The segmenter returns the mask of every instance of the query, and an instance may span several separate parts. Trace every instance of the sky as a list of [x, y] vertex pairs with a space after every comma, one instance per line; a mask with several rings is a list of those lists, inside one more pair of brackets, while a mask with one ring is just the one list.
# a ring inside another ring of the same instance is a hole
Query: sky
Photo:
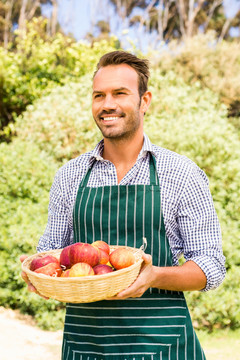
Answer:
[[[124, 29], [123, 25], [119, 21], [115, 16], [113, 7], [109, 4], [107, 0], [58, 0], [59, 6], [58, 20], [66, 33], [72, 33], [76, 40], [83, 39], [87, 32], [91, 31], [93, 20], [100, 20], [108, 16], [110, 21], [112, 33], [118, 37], [121, 37], [122, 41], [128, 43], [130, 38], [136, 45], [141, 41], [143, 46], [147, 41], [145, 33], [137, 33], [132, 30], [134, 29]], [[225, 12], [227, 17], [233, 17], [240, 8], [240, 0], [224, 0], [224, 4]], [[49, 17], [51, 13], [51, 7], [45, 5], [42, 8], [43, 14]], [[239, 36], [239, 28], [235, 29], [231, 28], [231, 36]], [[101, 4], [101, 7], [96, 5]]]

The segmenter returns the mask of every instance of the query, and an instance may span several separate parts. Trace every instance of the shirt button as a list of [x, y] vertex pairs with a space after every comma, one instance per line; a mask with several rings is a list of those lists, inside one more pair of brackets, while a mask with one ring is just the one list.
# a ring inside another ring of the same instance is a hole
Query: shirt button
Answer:
[[109, 171], [110, 176], [111, 175], [113, 174], [113, 170], [111, 168]]

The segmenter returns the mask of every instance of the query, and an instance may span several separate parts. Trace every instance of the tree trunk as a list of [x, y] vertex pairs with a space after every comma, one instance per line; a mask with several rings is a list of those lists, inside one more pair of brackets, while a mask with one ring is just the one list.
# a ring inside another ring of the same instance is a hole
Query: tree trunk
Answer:
[[5, 5], [6, 5], [6, 13], [5, 17], [4, 32], [3, 38], [4, 46], [5, 50], [7, 48], [9, 40], [9, 36], [11, 24], [11, 19], [13, 3], [13, 0], [8, 0]]
[[219, 42], [223, 40], [229, 29], [232, 21], [234, 19], [230, 18], [228, 19], [227, 19], [223, 26], [222, 31], [218, 40]]
[[20, 14], [19, 18], [18, 23], [19, 30], [25, 30], [26, 26], [26, 12], [27, 4], [28, 0], [22, 0], [21, 8], [20, 10]]
[[160, 0], [158, 8], [158, 38], [160, 41], [164, 41], [165, 35], [164, 37], [164, 33], [168, 26], [169, 20], [172, 17], [170, 13], [169, 14], [170, 4], [174, 1], [165, 0], [167, 1], [161, 0]]
[[223, 4], [223, 0], [214, 0], [214, 1], [211, 7], [207, 16], [207, 19], [204, 25], [204, 33], [206, 32], [210, 21], [213, 16], [215, 9], [219, 6]]
[[197, 4], [196, 5], [194, 0], [189, 0], [189, 6], [188, 17], [186, 27], [187, 27], [186, 30], [187, 37], [191, 37], [193, 34], [194, 25], [195, 19], [202, 6], [204, 2], [204, 0], [198, 0]]
[[40, 5], [40, 1], [39, 0], [35, 0], [33, 5], [30, 10], [27, 16], [27, 19], [28, 21], [32, 19], [34, 16], [37, 9]]
[[188, 15], [187, 21], [185, 25], [186, 25], [186, 31], [187, 37], [191, 37], [193, 32], [194, 15], [194, 6], [195, 1], [193, 0], [189, 0], [189, 4]]
[[178, 9], [179, 17], [180, 30], [183, 38], [186, 34], [185, 27], [185, 26], [187, 19], [185, 8], [185, 5], [183, 0], [176, 0], [176, 4]]
[[58, 11], [58, 7], [57, 0], [51, 0], [52, 2], [53, 7], [51, 19], [51, 35], [55, 35], [56, 33], [57, 28], [57, 24], [58, 20], [57, 19]]
[[[149, 4], [144, 11], [143, 15], [141, 17], [140, 24], [139, 22], [139, 27], [137, 31], [138, 37], [138, 42], [140, 50], [144, 50], [142, 48], [141, 35], [143, 28], [143, 27], [145, 23], [146, 25], [149, 18], [149, 13], [155, 4], [156, 2], [156, 0], [152, 0]], [[149, 32], [149, 30], [146, 31]], [[147, 29], [147, 24], [146, 26]]]
[[163, 0], [160, 0], [158, 7], [158, 37], [160, 41], [163, 41], [164, 37], [163, 33], [164, 31], [163, 19], [164, 5]]

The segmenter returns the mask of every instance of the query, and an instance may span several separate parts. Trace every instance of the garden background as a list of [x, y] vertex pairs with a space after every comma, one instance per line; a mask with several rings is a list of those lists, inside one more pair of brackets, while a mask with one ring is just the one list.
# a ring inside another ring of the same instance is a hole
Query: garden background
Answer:
[[[121, 39], [108, 33], [101, 36], [91, 37], [91, 41], [76, 41], [73, 36], [67, 35], [60, 29], [49, 33], [49, 20], [39, 16], [33, 16], [23, 28], [11, 33], [11, 39], [0, 47], [0, 240], [0, 305], [14, 309], [33, 316], [41, 328], [51, 330], [62, 329], [65, 305], [53, 300], [46, 301], [34, 294], [28, 292], [21, 278], [20, 254], [35, 254], [38, 241], [46, 226], [49, 192], [56, 170], [68, 160], [93, 148], [101, 136], [91, 117], [91, 82], [93, 71], [100, 56], [109, 51], [122, 48]], [[239, 331], [240, 327], [240, 200], [240, 39], [226, 36], [220, 39], [220, 34], [211, 29], [202, 34], [198, 32], [188, 36], [169, 39], [167, 47], [151, 48], [144, 55], [133, 42], [127, 49], [150, 60], [151, 70], [150, 89], [153, 93], [153, 102], [145, 120], [145, 131], [154, 143], [189, 157], [205, 171], [209, 179], [210, 188], [221, 224], [227, 272], [225, 281], [218, 289], [207, 293], [193, 292], [186, 294], [194, 325], [197, 331], [213, 332], [227, 329]]]

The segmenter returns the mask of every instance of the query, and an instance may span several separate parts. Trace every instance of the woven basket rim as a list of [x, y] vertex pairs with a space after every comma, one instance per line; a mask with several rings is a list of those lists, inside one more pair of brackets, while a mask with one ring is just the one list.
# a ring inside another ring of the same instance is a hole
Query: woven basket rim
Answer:
[[25, 273], [40, 279], [45, 279], [49, 281], [54, 281], [54, 282], [58, 281], [59, 283], [64, 282], [68, 282], [70, 278], [72, 282], [79, 283], [80, 280], [82, 283], [90, 281], [99, 281], [100, 279], [104, 279], [116, 277], [121, 274], [128, 272], [139, 266], [139, 264], [143, 261], [141, 256], [144, 252], [140, 249], [135, 248], [127, 246], [110, 245], [110, 249], [120, 248], [124, 248], [129, 249], [134, 252], [139, 254], [139, 257], [134, 264], [128, 267], [108, 273], [99, 275], [86, 276], [74, 277], [52, 277], [48, 275], [37, 273], [29, 269], [30, 264], [33, 259], [39, 255], [52, 254], [52, 255], [61, 253], [62, 249], [58, 249], [50, 250], [33, 254], [29, 256], [23, 261], [22, 265], [22, 269]]

